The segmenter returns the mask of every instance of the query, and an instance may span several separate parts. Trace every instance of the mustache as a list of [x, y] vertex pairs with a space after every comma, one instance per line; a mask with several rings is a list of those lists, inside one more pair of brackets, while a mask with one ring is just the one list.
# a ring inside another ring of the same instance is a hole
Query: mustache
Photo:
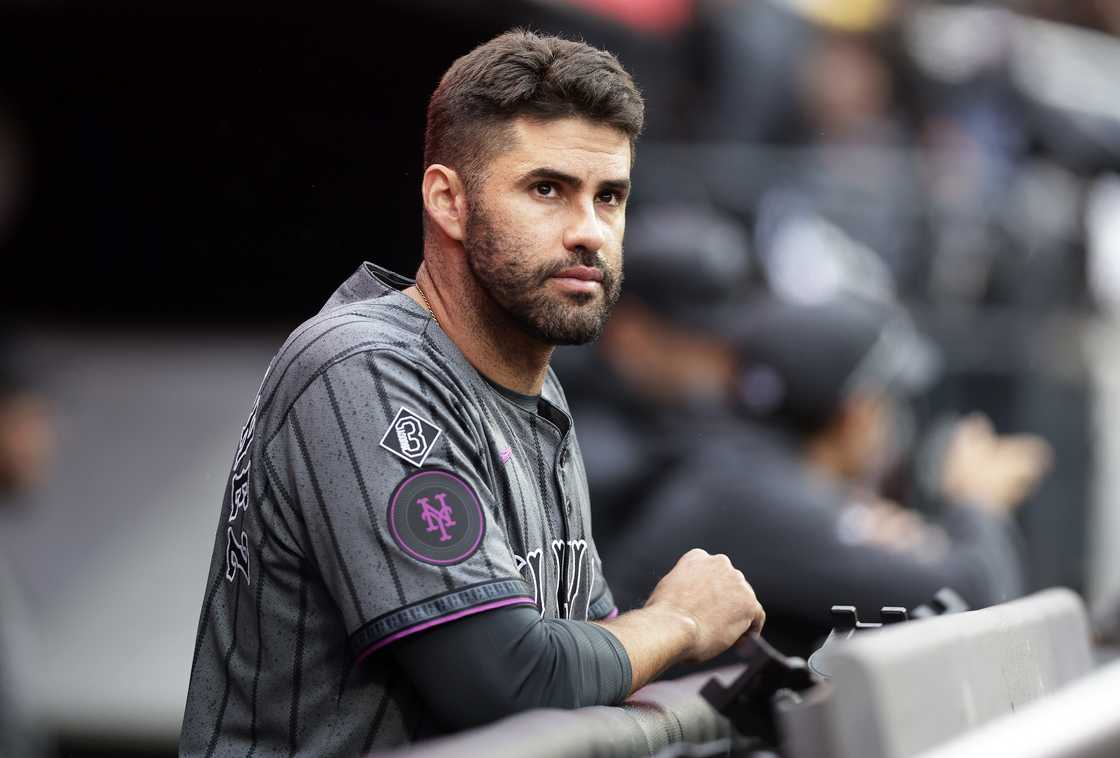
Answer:
[[557, 262], [542, 269], [538, 272], [538, 282], [542, 284], [560, 272], [573, 267], [582, 266], [594, 268], [599, 271], [603, 278], [603, 283], [608, 284], [614, 280], [614, 276], [612, 272], [607, 266], [602, 256], [596, 252], [593, 256], [589, 255], [577, 256], [567, 260]]

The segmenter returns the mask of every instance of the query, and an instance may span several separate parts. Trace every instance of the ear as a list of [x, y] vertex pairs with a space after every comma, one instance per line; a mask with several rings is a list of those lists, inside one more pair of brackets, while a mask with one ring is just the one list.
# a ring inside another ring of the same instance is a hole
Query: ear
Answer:
[[464, 239], [467, 211], [467, 198], [463, 183], [455, 170], [440, 164], [431, 164], [425, 171], [422, 183], [422, 200], [425, 210], [432, 222], [436, 224], [447, 237], [460, 242]]

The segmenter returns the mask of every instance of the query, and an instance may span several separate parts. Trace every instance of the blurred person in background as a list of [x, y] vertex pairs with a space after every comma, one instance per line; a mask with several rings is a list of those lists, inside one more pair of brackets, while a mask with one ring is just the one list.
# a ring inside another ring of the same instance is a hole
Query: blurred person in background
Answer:
[[581, 425], [581, 442], [595, 502], [594, 522], [599, 542], [615, 540], [623, 525], [638, 514], [647, 492], [657, 489], [691, 439], [727, 416], [727, 387], [733, 384], [738, 360], [727, 349], [723, 331], [742, 308], [735, 296], [753, 283], [754, 272], [748, 254], [748, 233], [735, 219], [706, 206], [689, 204], [657, 204], [638, 211], [628, 223], [626, 256], [636, 264], [628, 267], [625, 293], [613, 311], [611, 328], [606, 331], [598, 349], [560, 348], [553, 360]]
[[896, 71], [883, 38], [869, 32], [855, 33], [816, 25], [806, 37], [793, 79], [801, 125], [802, 145], [791, 155], [790, 176], [777, 177], [758, 199], [756, 234], [762, 255], [781, 265], [791, 241], [802, 238], [806, 229], [825, 225], [835, 228], [884, 268], [895, 287], [906, 288], [922, 276], [921, 196], [916, 162], [908, 152], [913, 141], [898, 102]]
[[908, 283], [917, 275], [919, 227], [915, 222], [920, 205], [916, 168], [904, 151], [912, 142], [907, 126], [898, 109], [895, 70], [878, 39], [868, 35], [843, 33], [820, 29], [804, 50], [798, 81], [807, 142], [806, 162], [793, 187], [819, 214], [880, 255], [898, 284]]
[[[53, 433], [46, 402], [17, 367], [11, 347], [0, 337], [0, 529], [5, 519], [13, 517], [24, 497], [42, 483], [47, 474], [53, 446]], [[31, 720], [26, 697], [31, 686], [34, 634], [24, 602], [23, 592], [5, 563], [5, 556], [0, 555], [0, 756], [7, 758], [28, 758], [45, 754], [43, 740]]]
[[[907, 382], [917, 382], [913, 353], [918, 337], [890, 317], [890, 309], [845, 299], [812, 307], [767, 300], [717, 302], [736, 277], [726, 275], [744, 250], [677, 249], [681, 261], [692, 261], [691, 295], [680, 286], [682, 262], [666, 265], [673, 255], [642, 250], [640, 232], [632, 237], [629, 255], [634, 274], [594, 357], [595, 393], [577, 394], [579, 381], [571, 381], [574, 411], [609, 433], [599, 442], [585, 429], [588, 460], [597, 460], [600, 447], [629, 445], [630, 455], [615, 454], [588, 469], [596, 498], [606, 490], [605, 527], [597, 532], [612, 587], [623, 602], [638, 602], [678, 546], [691, 543], [728, 555], [747, 572], [768, 609], [767, 637], [792, 654], [805, 654], [829, 629], [831, 604], [852, 603], [869, 613], [883, 605], [919, 606], [943, 586], [953, 586], [974, 608], [1010, 599], [1023, 591], [1021, 559], [1011, 515], [1046, 470], [1049, 452], [1043, 441], [1028, 436], [999, 437], [980, 416], [953, 423], [921, 456], [941, 508], [932, 519], [884, 498], [877, 484], [899, 455], [894, 418], [905, 402]], [[631, 396], [616, 412], [597, 388], [614, 386], [606, 394]], [[715, 254], [727, 263], [704, 265]], [[604, 472], [610, 460], [624, 463]]]

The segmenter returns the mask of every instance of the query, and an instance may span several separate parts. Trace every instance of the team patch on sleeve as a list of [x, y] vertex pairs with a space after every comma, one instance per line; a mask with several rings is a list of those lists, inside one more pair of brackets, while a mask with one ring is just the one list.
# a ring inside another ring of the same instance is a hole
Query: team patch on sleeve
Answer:
[[435, 445], [442, 431], [431, 422], [423, 418], [414, 412], [402, 406], [397, 413], [385, 434], [380, 441], [380, 446], [417, 467], [422, 466]]
[[425, 469], [407, 476], [394, 490], [391, 496], [387, 514], [390, 531], [396, 544], [411, 557], [428, 564], [447, 565], [460, 563], [475, 553], [481, 544], [485, 529], [485, 520], [481, 504], [473, 488], [457, 475], [441, 469]]

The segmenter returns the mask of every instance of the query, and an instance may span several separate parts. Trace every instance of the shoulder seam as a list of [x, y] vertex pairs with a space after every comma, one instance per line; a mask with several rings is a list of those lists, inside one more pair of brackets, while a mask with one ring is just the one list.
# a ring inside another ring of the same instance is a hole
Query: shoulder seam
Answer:
[[[314, 324], [308, 323], [300, 329], [299, 334], [287, 339], [273, 360], [278, 367], [281, 357], [290, 349], [294, 349], [295, 343], [307, 333], [315, 324], [323, 324], [330, 320], [345, 316], [356, 316], [354, 320], [331, 326], [320, 333], [311, 338], [307, 344], [302, 346], [290, 360], [279, 371], [276, 383], [261, 405], [262, 412], [271, 406], [275, 393], [284, 377], [301, 355], [333, 331], [351, 325], [371, 320], [369, 314], [358, 312], [347, 311], [332, 314], [319, 320]], [[377, 341], [372, 340], [362, 344], [376, 344]]]
[[[292, 410], [313, 383], [331, 368], [353, 357], [373, 352], [382, 352], [391, 353], [404, 360], [410, 359], [400, 349], [402, 343], [386, 343], [379, 340], [355, 344], [324, 362], [307, 380], [295, 395], [280, 418], [275, 429], [262, 444], [265, 452], [274, 440], [283, 429]], [[413, 363], [413, 368], [426, 374], [433, 379], [432, 373], [424, 367]]]

